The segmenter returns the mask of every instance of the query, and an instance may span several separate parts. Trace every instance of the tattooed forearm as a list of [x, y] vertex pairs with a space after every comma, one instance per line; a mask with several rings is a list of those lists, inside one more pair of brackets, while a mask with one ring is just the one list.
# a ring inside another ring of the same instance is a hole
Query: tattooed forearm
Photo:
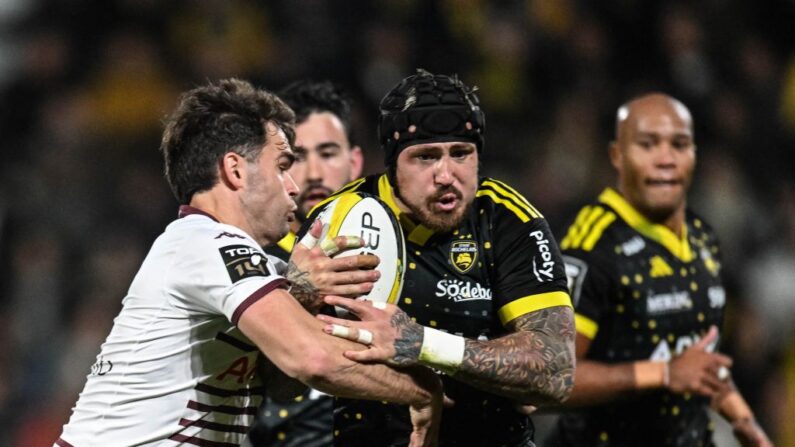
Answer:
[[467, 340], [463, 363], [454, 377], [486, 391], [513, 398], [525, 403], [538, 404], [560, 403], [568, 397], [573, 386], [575, 356], [574, 351], [574, 324], [572, 308], [560, 306], [540, 310], [520, 317], [509, 324], [514, 333], [501, 338], [487, 341]]
[[304, 308], [315, 314], [323, 304], [318, 290], [312, 283], [309, 278], [309, 272], [300, 270], [292, 261], [289, 261], [286, 274], [286, 278], [290, 284], [290, 293]]
[[399, 311], [392, 316], [390, 323], [391, 326], [396, 329], [398, 335], [394, 342], [395, 355], [390, 363], [394, 366], [409, 366], [417, 363], [423, 339], [423, 327], [411, 320], [405, 312]]

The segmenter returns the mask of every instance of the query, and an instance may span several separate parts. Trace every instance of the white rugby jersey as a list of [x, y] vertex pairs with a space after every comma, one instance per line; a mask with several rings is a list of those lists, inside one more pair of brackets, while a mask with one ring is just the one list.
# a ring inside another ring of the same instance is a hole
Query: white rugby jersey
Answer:
[[197, 209], [183, 205], [178, 220], [171, 223], [153, 245], [132, 283], [111, 331], [88, 375], [86, 384], [56, 445], [61, 447], [118, 446], [170, 446], [184, 444], [217, 447], [238, 446], [243, 440], [261, 402], [262, 386], [254, 372], [258, 348], [235, 327], [244, 310], [274, 289], [286, 285], [286, 280], [278, 273], [284, 271], [284, 261], [264, 255], [257, 243], [239, 228], [221, 223]]

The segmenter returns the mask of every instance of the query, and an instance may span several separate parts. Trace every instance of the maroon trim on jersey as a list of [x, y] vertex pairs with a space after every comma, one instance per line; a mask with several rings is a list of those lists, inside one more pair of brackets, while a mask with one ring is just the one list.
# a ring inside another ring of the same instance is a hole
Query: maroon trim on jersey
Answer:
[[248, 432], [250, 428], [249, 426], [233, 425], [201, 420], [193, 420], [181, 418], [178, 424], [184, 427], [198, 427], [205, 428], [216, 431], [235, 433], [242, 433], [244, 434]]
[[237, 326], [242, 313], [261, 298], [277, 288], [287, 288], [287, 280], [283, 278], [279, 278], [268, 283], [253, 293], [240, 304], [233, 313], [232, 318], [232, 323]]
[[193, 207], [189, 205], [180, 205], [178, 213], [178, 218], [182, 218], [187, 216], [196, 214], [205, 216], [217, 222], [220, 222], [215, 217], [208, 213], [197, 208]]
[[60, 447], [74, 447], [73, 445], [65, 441], [61, 438], [58, 438], [55, 442], [56, 445]]
[[195, 388], [198, 391], [208, 394], [221, 397], [240, 396], [262, 395], [265, 391], [265, 387], [259, 387], [243, 388], [232, 390], [216, 387], [203, 383], [198, 383]]
[[236, 415], [255, 415], [257, 411], [257, 406], [243, 407], [237, 407], [225, 405], [213, 405], [205, 404], [191, 400], [189, 400], [186, 408], [204, 412], [215, 412]]
[[215, 339], [224, 342], [232, 346], [245, 352], [253, 352], [259, 350], [256, 346], [246, 343], [226, 333], [222, 332], [218, 332]]
[[188, 436], [181, 434], [173, 434], [168, 439], [180, 442], [194, 445], [202, 447], [239, 447], [239, 443], [231, 443], [214, 441], [206, 440], [199, 438]]

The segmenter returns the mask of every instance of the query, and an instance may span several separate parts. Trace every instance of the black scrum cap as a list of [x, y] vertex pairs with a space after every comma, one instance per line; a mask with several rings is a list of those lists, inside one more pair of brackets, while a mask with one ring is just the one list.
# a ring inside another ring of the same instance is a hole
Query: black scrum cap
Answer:
[[379, 141], [385, 152], [385, 165], [393, 168], [400, 151], [406, 147], [416, 144], [434, 142], [464, 141], [475, 143], [479, 152], [484, 146], [485, 116], [479, 105], [479, 99], [475, 94], [476, 88], [467, 87], [456, 76], [434, 75], [422, 69], [418, 69], [416, 74], [404, 79], [384, 96], [380, 104], [381, 113], [378, 128]]

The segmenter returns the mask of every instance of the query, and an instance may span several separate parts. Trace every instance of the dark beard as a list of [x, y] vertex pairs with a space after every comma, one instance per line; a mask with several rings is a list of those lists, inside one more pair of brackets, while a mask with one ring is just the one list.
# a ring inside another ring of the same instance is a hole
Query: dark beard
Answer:
[[459, 227], [461, 223], [468, 214], [472, 206], [472, 202], [465, 205], [460, 214], [448, 213], [435, 213], [431, 211], [431, 205], [435, 202], [442, 196], [449, 193], [454, 193], [460, 202], [462, 198], [462, 193], [458, 190], [451, 186], [437, 189], [436, 193], [425, 200], [422, 206], [418, 207], [413, 204], [409, 203], [400, 196], [399, 186], [394, 188], [396, 196], [401, 199], [417, 222], [434, 231], [444, 233], [449, 232]]

